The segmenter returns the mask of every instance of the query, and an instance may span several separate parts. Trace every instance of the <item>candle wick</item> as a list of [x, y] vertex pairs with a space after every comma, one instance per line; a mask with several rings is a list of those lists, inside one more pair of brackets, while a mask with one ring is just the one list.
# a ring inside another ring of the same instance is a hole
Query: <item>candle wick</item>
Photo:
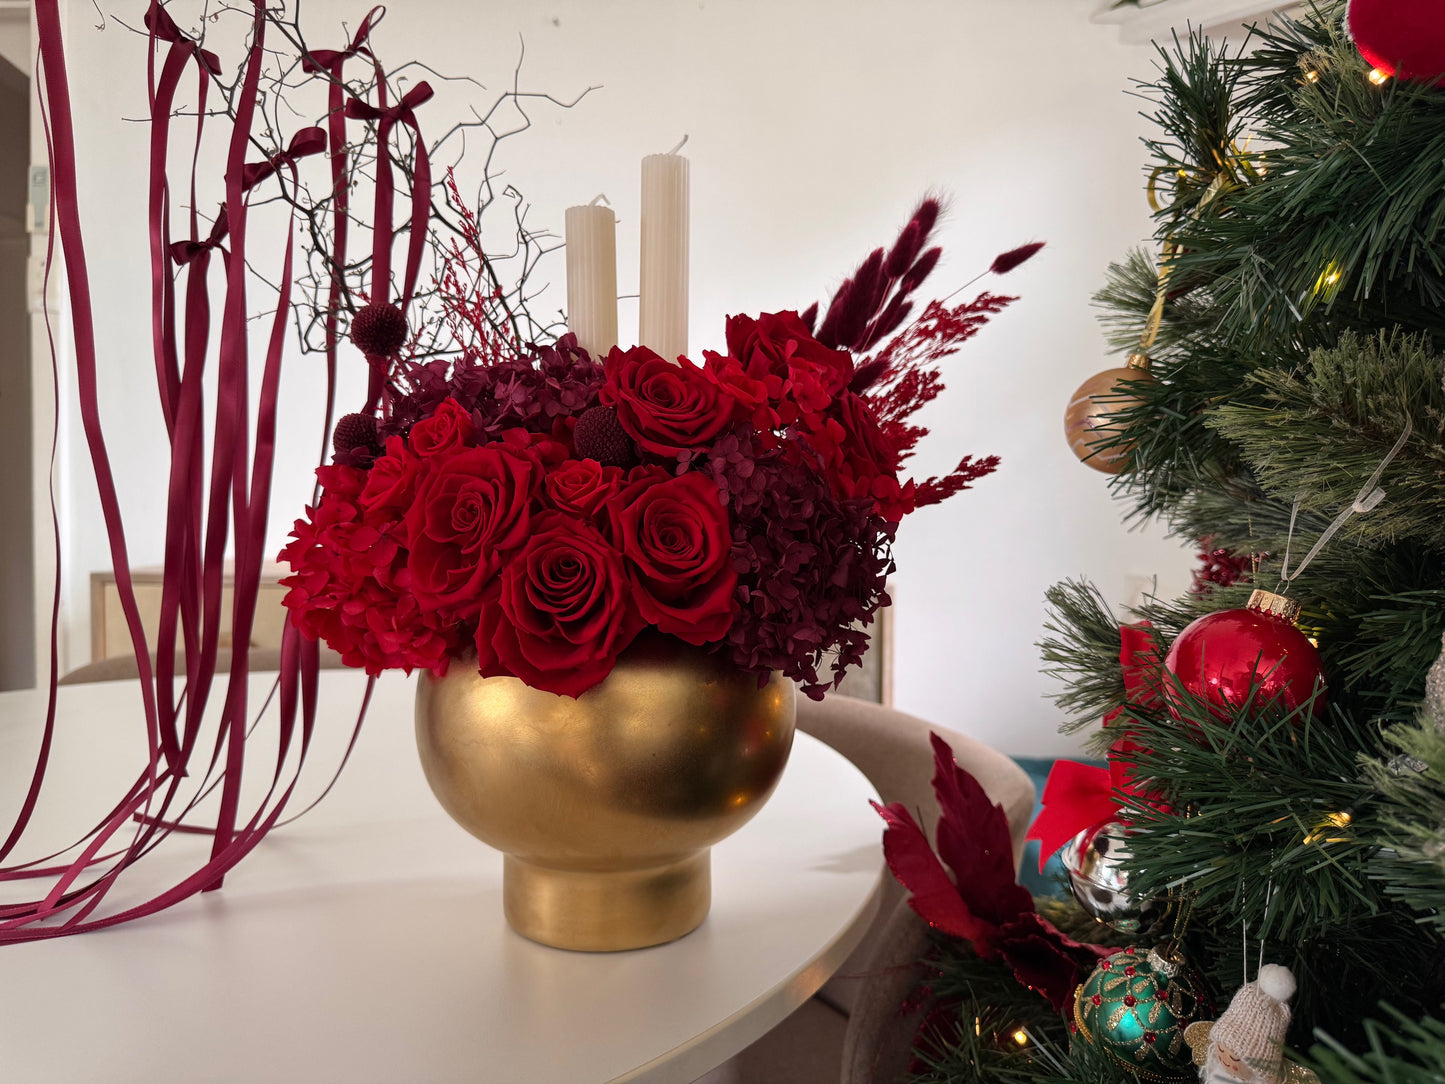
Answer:
[[670, 155], [674, 155], [678, 153], [688, 141], [689, 136], [685, 133], [681, 140], [669, 151], [667, 153]]
[[597, 206], [599, 202], [610, 207], [610, 202], [604, 193], [600, 193], [590, 201], [589, 206]]

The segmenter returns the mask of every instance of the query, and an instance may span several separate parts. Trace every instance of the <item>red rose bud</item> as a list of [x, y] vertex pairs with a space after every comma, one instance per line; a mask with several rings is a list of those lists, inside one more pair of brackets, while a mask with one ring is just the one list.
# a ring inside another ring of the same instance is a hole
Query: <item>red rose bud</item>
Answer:
[[991, 273], [1000, 275], [1005, 274], [1019, 266], [1031, 258], [1044, 247], [1044, 242], [1033, 242], [1000, 254], [993, 262], [990, 268]]
[[605, 466], [613, 466], [625, 469], [637, 462], [637, 455], [635, 446], [617, 418], [617, 413], [611, 406], [599, 405], [589, 409], [578, 418], [573, 434], [574, 445], [580, 458], [593, 460]]
[[405, 316], [397, 306], [385, 303], [370, 303], [357, 312], [351, 323], [350, 336], [353, 342], [363, 353], [388, 358], [395, 356], [406, 342], [409, 331]]

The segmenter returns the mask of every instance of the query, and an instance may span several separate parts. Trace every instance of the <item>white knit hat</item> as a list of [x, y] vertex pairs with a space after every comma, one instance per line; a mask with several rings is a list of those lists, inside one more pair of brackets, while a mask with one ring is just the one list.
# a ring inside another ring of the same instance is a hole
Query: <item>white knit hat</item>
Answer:
[[1283, 1044], [1291, 1017], [1288, 1000], [1296, 990], [1295, 978], [1287, 967], [1269, 964], [1261, 967], [1255, 982], [1247, 983], [1236, 992], [1227, 1010], [1214, 1025], [1209, 1037], [1211, 1044], [1223, 1044], [1243, 1060], [1270, 1084], [1280, 1084], [1284, 1079]]

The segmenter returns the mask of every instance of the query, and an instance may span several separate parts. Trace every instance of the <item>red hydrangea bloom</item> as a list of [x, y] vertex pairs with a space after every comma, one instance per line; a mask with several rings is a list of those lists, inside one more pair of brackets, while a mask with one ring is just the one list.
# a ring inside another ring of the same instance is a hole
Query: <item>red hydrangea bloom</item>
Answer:
[[485, 676], [513, 675], [539, 690], [576, 697], [608, 676], [620, 654], [646, 625], [635, 607], [622, 556], [592, 525], [556, 511], [538, 514], [525, 545], [505, 567], [482, 604], [475, 638], [480, 672]]
[[731, 537], [725, 508], [719, 503], [717, 485], [698, 473], [692, 472], [660, 481], [643, 477], [624, 488], [610, 506], [613, 536], [625, 556], [641, 616], [662, 631], [698, 646], [724, 638], [731, 624], [737, 574], [731, 564]]

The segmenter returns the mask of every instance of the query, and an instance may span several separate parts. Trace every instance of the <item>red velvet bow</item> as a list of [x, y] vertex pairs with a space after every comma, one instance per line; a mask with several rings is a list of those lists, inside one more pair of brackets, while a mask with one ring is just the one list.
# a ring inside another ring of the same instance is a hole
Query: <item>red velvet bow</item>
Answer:
[[194, 240], [175, 242], [169, 246], [169, 253], [173, 261], [178, 265], [186, 265], [200, 255], [219, 247], [227, 235], [229, 228], [228, 217], [226, 207], [222, 204], [208, 239], [204, 241]]
[[324, 152], [327, 146], [327, 136], [325, 130], [319, 127], [309, 127], [295, 133], [286, 150], [260, 162], [244, 164], [242, 175], [242, 190], [246, 192], [287, 165], [293, 167], [298, 159]]
[[338, 65], [350, 58], [359, 55], [370, 55], [366, 45], [370, 33], [385, 15], [386, 7], [378, 5], [367, 14], [348, 46], [342, 50], [320, 49], [311, 51], [302, 57], [302, 67], [304, 72], [315, 74], [327, 72], [339, 78]]
[[[1138, 782], [1126, 760], [1139, 748], [1127, 726], [1110, 751], [1108, 769], [1066, 760], [1056, 762], [1045, 785], [1042, 810], [1031, 825], [1027, 838], [1040, 841], [1040, 870], [1054, 853], [1080, 832], [1118, 818], [1122, 801], [1130, 798], [1168, 809], [1157, 794]], [[1128, 706], [1152, 707], [1159, 702], [1159, 657], [1149, 621], [1120, 627], [1120, 655], [1126, 701], [1106, 714], [1103, 721], [1105, 728], [1115, 723]]]
[[873, 805], [887, 823], [883, 841], [885, 858], [896, 879], [911, 893], [910, 906], [934, 928], [969, 941], [982, 959], [1002, 959], [1020, 981], [1062, 1011], [1078, 984], [1108, 950], [1071, 940], [1035, 911], [1031, 894], [1016, 883], [1008, 821], [1001, 806], [992, 803], [977, 781], [957, 765], [949, 744], [935, 734], [930, 736], [935, 754], [934, 790], [941, 809], [935, 854], [919, 826], [903, 804]]
[[200, 48], [195, 41], [182, 33], [177, 25], [168, 13], [157, 0], [153, 1], [144, 18], [144, 24], [156, 39], [188, 47], [194, 51], [200, 62], [212, 75], [220, 76], [221, 72], [221, 65], [218, 57], [214, 52]]

